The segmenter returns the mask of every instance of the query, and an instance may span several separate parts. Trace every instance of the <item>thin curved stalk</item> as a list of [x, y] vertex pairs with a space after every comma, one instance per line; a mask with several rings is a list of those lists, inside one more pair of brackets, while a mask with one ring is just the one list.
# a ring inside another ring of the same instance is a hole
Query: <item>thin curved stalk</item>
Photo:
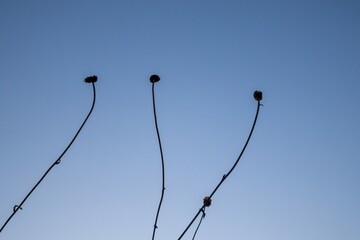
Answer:
[[[246, 148], [251, 137], [256, 124], [259, 112], [259, 111], [261, 104], [259, 99], [258, 102], [257, 109], [254, 121], [250, 132], [246, 142], [242, 150], [237, 159], [230, 170], [224, 175], [218, 184], [212, 192], [208, 198], [211, 199], [212, 197], [223, 183], [232, 172], [234, 170], [243, 154]], [[191, 221], [190, 222], [178, 239], [179, 240], [184, 236], [187, 231], [191, 226], [197, 218], [201, 212], [203, 212], [206, 206], [205, 203], [202, 206]]]
[[153, 108], [154, 118], [157, 135], [160, 152], [162, 165], [162, 190], [160, 199], [155, 219], [152, 237], [152, 240], [156, 239], [155, 238], [155, 233], [157, 228], [157, 223], [161, 207], [163, 200], [165, 188], [165, 171], [164, 158], [163, 154], [161, 141], [158, 127], [156, 111], [155, 100], [154, 88], [155, 82], [153, 82], [152, 85], [152, 90]]
[[20, 208], [21, 210], [23, 205], [29, 197], [38, 186], [52, 169], [53, 167], [61, 162], [61, 159], [65, 154], [74, 142], [77, 137], [91, 114], [95, 105], [96, 97], [96, 93], [95, 86], [94, 82], [90, 82], [92, 83], [93, 93], [93, 100], [91, 108], [88, 114], [82, 124], [69, 144], [62, 153], [53, 163], [34, 186], [28, 193], [19, 205], [15, 205], [13, 208], [13, 212], [12, 213], [2, 226], [0, 230], [1, 233], [5, 227], [16, 213], [17, 213]]
[[205, 209], [206, 208], [202, 209], [203, 215], [202, 213], [202, 217], [201, 217], [198, 225], [194, 233], [192, 240], [194, 240], [201, 224], [203, 219], [205, 218]]

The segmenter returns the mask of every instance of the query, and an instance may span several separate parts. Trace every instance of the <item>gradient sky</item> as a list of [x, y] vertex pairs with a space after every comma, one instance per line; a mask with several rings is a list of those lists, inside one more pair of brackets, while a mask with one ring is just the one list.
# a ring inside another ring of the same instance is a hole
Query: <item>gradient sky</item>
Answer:
[[[248, 135], [256, 109], [256, 102], [252, 96], [254, 90], [263, 90], [264, 98], [256, 129], [245, 153], [236, 169], [216, 194], [198, 233], [196, 240], [240, 239], [253, 240], [360, 240], [360, 93], [360, 2], [348, 0], [330, 1], [274, 1], [136, 0], [110, 1], [0, 0], [0, 225], [9, 217], [15, 204], [19, 204], [26, 194], [67, 145], [84, 119], [91, 105], [92, 87], [83, 83], [84, 77], [95, 74], [100, 78], [97, 84], [97, 101], [93, 114], [72, 147], [26, 202], [0, 235], [3, 240], [126, 239], [150, 239], [161, 190], [161, 164], [152, 112], [150, 75], [157, 72], [162, 80], [156, 84], [157, 109], [166, 165], [166, 191], [158, 223], [157, 240], [177, 239], [202, 204], [202, 198], [210, 193], [236, 159]], [[183, 239], [192, 239], [193, 227]]]

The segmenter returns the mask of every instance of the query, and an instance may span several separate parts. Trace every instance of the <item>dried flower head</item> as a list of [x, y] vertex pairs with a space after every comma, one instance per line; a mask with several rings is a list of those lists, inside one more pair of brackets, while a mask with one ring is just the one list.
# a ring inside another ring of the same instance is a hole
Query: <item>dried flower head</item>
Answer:
[[260, 91], [255, 91], [253, 95], [255, 100], [257, 101], [261, 101], [262, 99], [262, 92]]
[[89, 76], [85, 78], [84, 82], [87, 83], [95, 83], [97, 80], [97, 76], [95, 75], [91, 76]]
[[160, 78], [158, 75], [154, 74], [155, 75], [151, 75], [150, 78], [150, 82], [153, 83], [157, 82], [161, 79]]

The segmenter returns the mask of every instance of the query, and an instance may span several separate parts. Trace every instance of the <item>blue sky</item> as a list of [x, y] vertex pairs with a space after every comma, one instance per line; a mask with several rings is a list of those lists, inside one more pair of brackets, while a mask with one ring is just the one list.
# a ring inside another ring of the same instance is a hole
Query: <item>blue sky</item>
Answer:
[[[93, 114], [72, 147], [1, 233], [0, 238], [8, 240], [31, 239], [150, 239], [161, 188], [161, 165], [152, 113], [150, 74], [157, 73], [162, 79], [156, 86], [157, 108], [166, 166], [166, 190], [155, 239], [177, 239], [201, 205], [203, 196], [209, 195], [223, 175], [229, 170], [246, 140], [256, 109], [252, 94], [254, 90], [263, 90], [264, 98], [256, 129], [245, 153], [238, 166], [214, 197], [196, 239], [300, 240], [335, 239], [355, 240], [360, 238], [360, 161], [360, 107], [360, 82], [360, 3], [355, 1], [134, 1], [32, 1], [0, 0], [0, 146], [0, 220], [1, 224], [68, 144], [91, 107], [92, 87], [81, 82], [85, 76], [98, 74], [97, 101]], [[191, 239], [194, 228], [183, 238]]]

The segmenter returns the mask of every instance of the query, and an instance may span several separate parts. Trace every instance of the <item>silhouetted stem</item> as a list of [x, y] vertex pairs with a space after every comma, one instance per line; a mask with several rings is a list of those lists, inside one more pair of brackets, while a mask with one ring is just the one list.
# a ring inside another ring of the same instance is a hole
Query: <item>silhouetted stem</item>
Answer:
[[202, 222], [202, 221], [205, 217], [205, 209], [206, 208], [202, 209], [203, 215], [202, 213], [202, 217], [201, 217], [198, 225], [194, 233], [192, 240], [194, 240], [198, 231], [199, 228]]
[[155, 238], [155, 234], [157, 227], [157, 223], [161, 207], [164, 195], [165, 187], [165, 172], [164, 159], [163, 154], [161, 141], [158, 127], [156, 111], [155, 102], [154, 86], [155, 84], [153, 81], [152, 86], [152, 90], [153, 108], [154, 118], [157, 135], [160, 152], [162, 165], [162, 190], [160, 199], [156, 215], [153, 231], [152, 238], [152, 240], [156, 239]]
[[1, 228], [0, 231], [1, 232], [12, 218], [18, 211], [20, 209], [22, 209], [22, 206], [28, 198], [43, 180], [55, 165], [59, 164], [62, 158], [71, 146], [75, 140], [85, 124], [92, 112], [95, 104], [96, 98], [96, 92], [94, 83], [92, 81], [93, 95], [93, 100], [91, 108], [89, 112], [84, 121], [71, 141], [69, 144], [62, 153], [47, 170], [44, 174], [31, 190], [29, 192], [22, 201], [19, 205], [15, 205], [13, 209], [13, 212], [6, 221]]
[[[256, 124], [259, 112], [260, 107], [261, 105], [259, 100], [258, 102], [257, 109], [254, 121], [250, 132], [246, 142], [242, 150], [237, 159], [230, 170], [229, 170], [227, 174], [224, 175], [209, 197], [211, 199], [212, 197], [223, 183], [228, 176], [230, 175], [237, 165], [245, 150], [251, 137]], [[186, 228], [185, 229], [178, 239], [179, 240], [184, 236], [188, 229], [189, 229], [196, 219], [206, 206], [203, 204], [202, 206]]]

